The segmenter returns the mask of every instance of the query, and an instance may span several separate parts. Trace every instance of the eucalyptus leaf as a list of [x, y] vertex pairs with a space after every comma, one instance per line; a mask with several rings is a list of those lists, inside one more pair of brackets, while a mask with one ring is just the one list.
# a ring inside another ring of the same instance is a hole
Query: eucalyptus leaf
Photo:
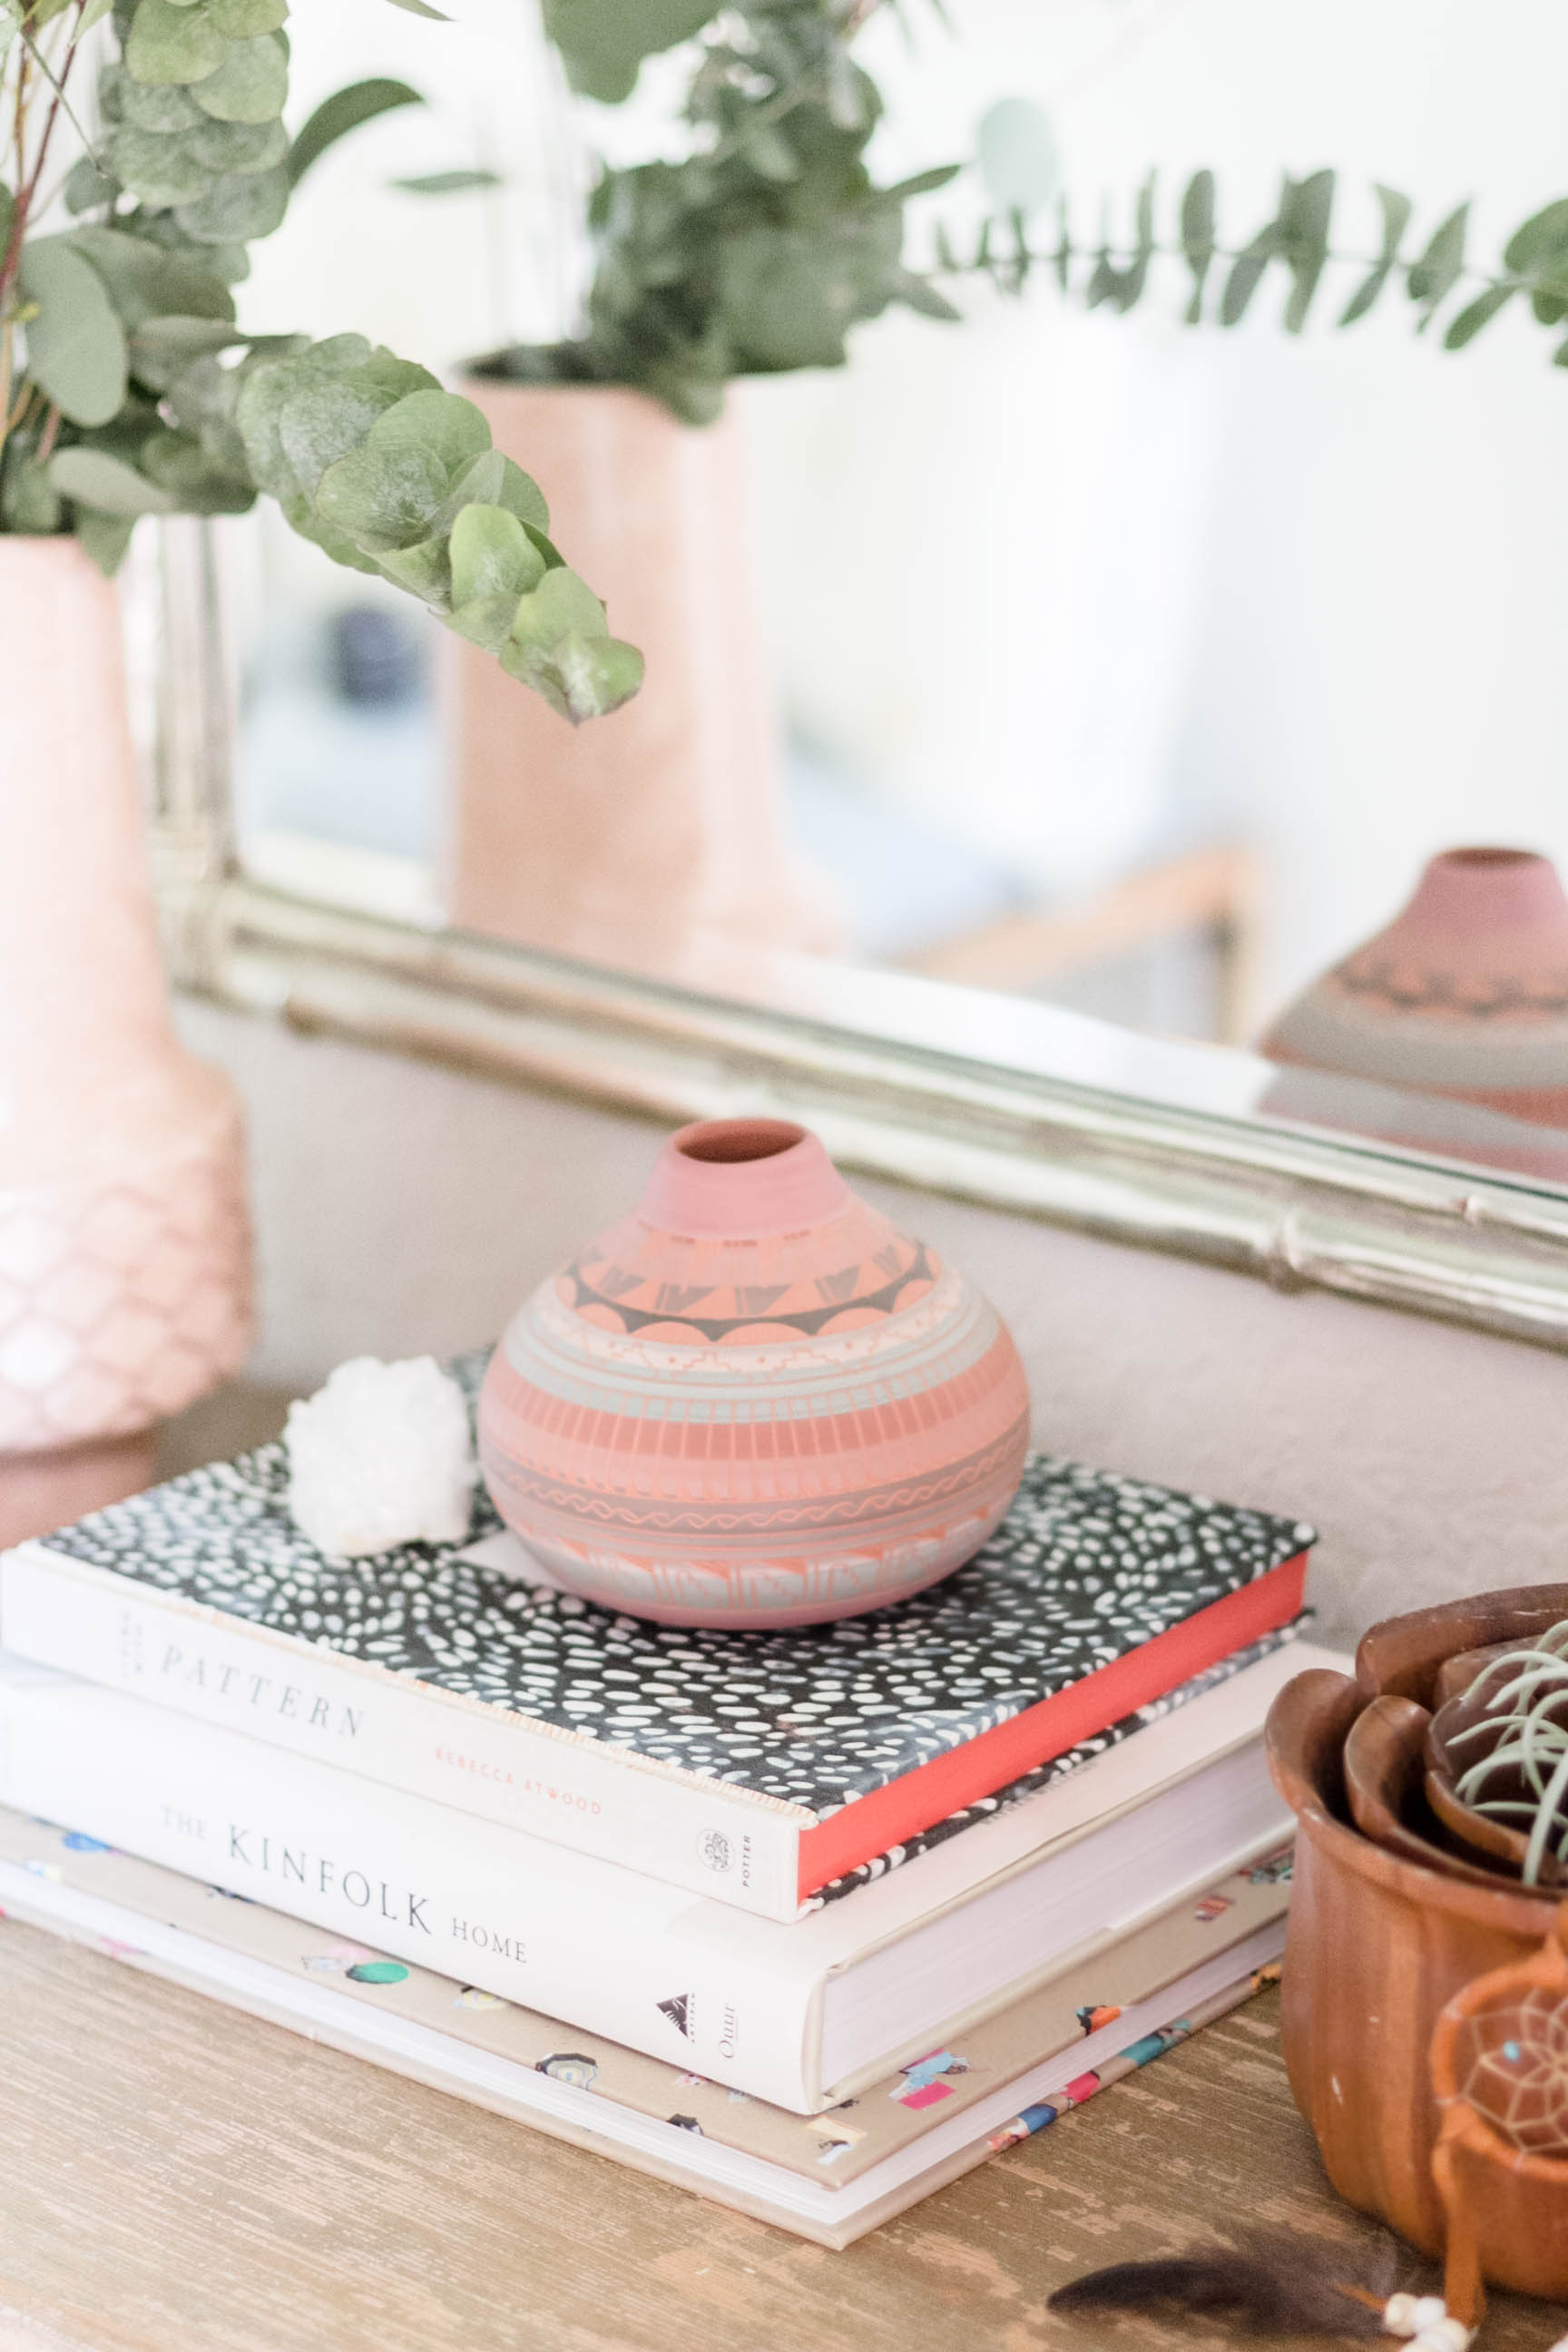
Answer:
[[643, 659], [634, 647], [608, 637], [585, 637], [570, 633], [548, 650], [512, 635], [500, 649], [499, 658], [506, 671], [541, 694], [559, 713], [575, 724], [613, 711], [637, 691], [643, 677]]
[[186, 234], [198, 241], [220, 244], [264, 237], [280, 226], [287, 209], [289, 189], [286, 169], [280, 164], [267, 172], [230, 173], [215, 182], [201, 198], [177, 207], [176, 218]]
[[68, 210], [76, 215], [111, 205], [119, 192], [119, 184], [113, 176], [104, 173], [91, 156], [84, 155], [78, 158], [66, 178], [63, 194]]
[[499, 656], [508, 644], [518, 599], [515, 593], [500, 593], [452, 606], [447, 624], [452, 631], [492, 656]]
[[1424, 331], [1435, 312], [1463, 274], [1469, 206], [1467, 203], [1458, 207], [1438, 227], [1419, 259], [1409, 267], [1406, 276], [1406, 288], [1410, 299], [1423, 308], [1418, 328]]
[[608, 635], [607, 623], [604, 606], [581, 578], [566, 567], [547, 572], [534, 590], [519, 600], [510, 635], [517, 644], [549, 648], [569, 635], [589, 637]]
[[256, 489], [246, 476], [237, 476], [212, 457], [195, 435], [161, 428], [143, 443], [139, 462], [148, 478], [172, 496], [179, 512], [211, 515], [247, 512], [255, 502]]
[[360, 445], [381, 416], [412, 392], [433, 385], [427, 372], [387, 354], [376, 356], [356, 368], [306, 385], [290, 398], [280, 413], [278, 428], [281, 446], [296, 482], [309, 494], [328, 467]]
[[453, 169], [417, 176], [395, 178], [389, 184], [402, 192], [428, 196], [439, 196], [495, 188], [505, 184], [500, 175], [492, 171], [478, 169]]
[[211, 184], [213, 173], [188, 151], [182, 134], [165, 135], [147, 131], [128, 123], [118, 128], [105, 149], [115, 175], [126, 189], [148, 205], [166, 209], [205, 194]]
[[408, 548], [427, 537], [447, 489], [447, 472], [437, 454], [413, 441], [387, 451], [368, 445], [352, 451], [324, 470], [311, 498], [312, 510], [327, 529], [371, 555]]
[[101, 278], [68, 238], [58, 236], [31, 241], [22, 248], [18, 280], [27, 302], [37, 307], [26, 327], [28, 371], [50, 401], [74, 424], [89, 426], [106, 424], [121, 406], [128, 385], [128, 354], [124, 330]]
[[390, 110], [426, 103], [420, 93], [403, 81], [376, 77], [337, 90], [314, 110], [290, 145], [288, 161], [290, 181], [295, 184], [319, 157], [339, 140], [363, 124]]
[[334, 562], [372, 576], [381, 576], [381, 568], [376, 559], [357, 547], [352, 541], [331, 531], [315, 514], [308, 499], [300, 497], [281, 501], [281, 509], [286, 520], [296, 532], [319, 546]]
[[124, 61], [132, 80], [143, 84], [188, 85], [201, 81], [220, 66], [227, 45], [223, 36], [214, 28], [204, 6], [177, 6], [169, 0], [138, 0], [124, 48]]
[[208, 0], [209, 15], [215, 28], [229, 39], [248, 38], [280, 29], [289, 15], [288, 0]]
[[82, 224], [68, 233], [70, 244], [89, 260], [103, 280], [121, 320], [133, 331], [151, 316], [171, 314], [232, 322], [236, 315], [233, 298], [219, 274], [141, 237], [97, 224]]
[[183, 135], [186, 151], [211, 172], [245, 173], [268, 171], [286, 163], [289, 153], [289, 138], [280, 119], [258, 124], [216, 120], [197, 111], [197, 123]]
[[405, 549], [384, 552], [378, 558], [378, 567], [384, 576], [445, 616], [450, 608], [452, 593], [451, 567], [447, 536], [441, 534]]
[[1337, 323], [1347, 328], [1366, 315], [1377, 302], [1397, 261], [1399, 248], [1414, 208], [1409, 197], [1379, 183], [1375, 189], [1382, 217], [1382, 240], [1379, 258], [1352, 296]]
[[1205, 282], [1216, 251], [1215, 221], [1215, 184], [1214, 172], [1205, 169], [1196, 172], [1189, 182], [1182, 198], [1180, 226], [1182, 249], [1194, 281], [1186, 316], [1187, 324], [1201, 324]]
[[459, 608], [478, 600], [510, 596], [514, 607], [519, 598], [537, 588], [546, 573], [543, 558], [528, 537], [520, 520], [501, 508], [472, 504], [458, 515], [450, 532], [451, 591], [455, 607]]
[[80, 507], [76, 513], [73, 531], [79, 543], [103, 575], [112, 579], [124, 560], [135, 525], [135, 518], [120, 518], [89, 507]]
[[490, 426], [474, 404], [458, 395], [434, 389], [415, 391], [388, 410], [371, 429], [368, 446], [379, 454], [394, 455], [407, 447], [416, 447], [435, 458], [443, 467], [448, 486], [476, 459], [490, 450]]
[[1276, 225], [1281, 257], [1291, 274], [1292, 285], [1283, 320], [1287, 331], [1299, 334], [1305, 327], [1313, 297], [1328, 256], [1336, 174], [1326, 169], [1300, 181], [1286, 179]]
[[546, 35], [561, 52], [573, 88], [581, 94], [609, 103], [620, 102], [632, 93], [644, 58], [670, 48], [698, 34], [715, 12], [714, 0], [543, 0]]
[[205, 119], [184, 88], [177, 85], [141, 85], [122, 73], [112, 86], [112, 103], [106, 103], [102, 94], [100, 100], [107, 120], [122, 121], [139, 130], [167, 136], [192, 128]]
[[281, 500], [299, 497], [303, 488], [286, 452], [281, 435], [282, 417], [290, 401], [312, 383], [351, 372], [378, 355], [365, 337], [351, 334], [330, 339], [288, 355], [253, 360], [246, 365], [237, 400], [236, 423], [244, 439], [257, 485]]
[[177, 511], [178, 500], [173, 493], [150, 480], [123, 460], [100, 450], [77, 446], [56, 453], [47, 468], [53, 487], [63, 495], [110, 515], [127, 518]]
[[60, 530], [62, 520], [62, 498], [30, 448], [19, 446], [15, 434], [7, 440], [0, 479], [0, 520], [8, 532], [46, 537]]
[[1506, 306], [1517, 289], [1511, 284], [1499, 283], [1487, 289], [1452, 319], [1443, 337], [1444, 349], [1453, 351], [1463, 349]]
[[449, 20], [442, 11], [430, 5], [428, 0], [391, 0], [393, 5], [411, 13], [426, 18], [445, 22]]
[[221, 62], [205, 79], [193, 83], [192, 94], [198, 107], [210, 117], [227, 122], [263, 123], [280, 116], [288, 93], [288, 51], [281, 36], [269, 34], [252, 39], [226, 43]]

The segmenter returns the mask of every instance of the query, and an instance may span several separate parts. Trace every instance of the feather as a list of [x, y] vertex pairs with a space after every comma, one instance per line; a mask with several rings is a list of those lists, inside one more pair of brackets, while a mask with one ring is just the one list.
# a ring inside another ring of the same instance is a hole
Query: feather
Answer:
[[1115, 2264], [1073, 2282], [1050, 2296], [1048, 2309], [1063, 2316], [1163, 2308], [1169, 2313], [1226, 2317], [1259, 2332], [1373, 2338], [1382, 2336], [1381, 2308], [1394, 2283], [1390, 2275], [1381, 2286], [1351, 2274], [1361, 2266], [1351, 2251], [1330, 2248], [1293, 2234], [1247, 2237], [1235, 2249], [1217, 2245], [1147, 2262]]

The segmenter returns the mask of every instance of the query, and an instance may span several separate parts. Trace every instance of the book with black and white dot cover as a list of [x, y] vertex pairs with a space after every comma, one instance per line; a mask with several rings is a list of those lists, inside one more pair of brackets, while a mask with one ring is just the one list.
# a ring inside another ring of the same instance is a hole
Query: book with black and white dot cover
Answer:
[[[482, 1491], [461, 1545], [412, 1544], [363, 1561], [331, 1561], [307, 1541], [288, 1513], [285, 1451], [278, 1444], [176, 1478], [11, 1552], [0, 1561], [0, 1642], [22, 1655], [603, 1857], [771, 1918], [790, 1918], [837, 1898], [1089, 1761], [1287, 1634], [1300, 1615], [1310, 1527], [1037, 1454], [1001, 1527], [969, 1565], [910, 1601], [819, 1627], [759, 1633], [665, 1627], [610, 1613], [558, 1589], [501, 1527]], [[460, 1367], [475, 1386], [483, 1358]]]

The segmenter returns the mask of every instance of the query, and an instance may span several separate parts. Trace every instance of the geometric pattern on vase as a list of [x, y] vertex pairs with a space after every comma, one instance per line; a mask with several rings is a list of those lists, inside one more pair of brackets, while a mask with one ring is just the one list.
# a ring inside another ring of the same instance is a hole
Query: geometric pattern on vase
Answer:
[[852, 1614], [916, 1592], [972, 1556], [999, 1521], [1020, 1477], [1027, 1442], [1028, 1392], [1016, 1348], [995, 1312], [963, 1277], [848, 1191], [815, 1137], [780, 1121], [712, 1121], [684, 1130], [667, 1144], [640, 1208], [539, 1287], [509, 1327], [488, 1373], [479, 1408], [480, 1462], [498, 1510], [565, 1584], [605, 1605], [666, 1622], [784, 1625]]
[[138, 1432], [183, 1408], [238, 1370], [250, 1333], [249, 1231], [237, 1116], [226, 1102], [216, 1129], [206, 1139], [186, 1132], [163, 1148], [124, 1149], [102, 1174], [0, 1189], [0, 1449], [11, 1454], [50, 1450]]
[[1393, 921], [1309, 986], [1278, 1018], [1258, 1048], [1273, 1061], [1328, 1069], [1416, 1091], [1457, 1096], [1530, 1121], [1568, 1126], [1568, 899], [1551, 860], [1531, 852], [1474, 846], [1443, 853], [1430, 859], [1410, 900]]

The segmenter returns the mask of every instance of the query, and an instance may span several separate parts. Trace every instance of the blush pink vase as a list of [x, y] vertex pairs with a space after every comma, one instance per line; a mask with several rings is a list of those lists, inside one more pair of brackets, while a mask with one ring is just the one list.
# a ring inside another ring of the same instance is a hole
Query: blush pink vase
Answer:
[[13, 1542], [136, 1489], [153, 1475], [153, 1427], [237, 1369], [250, 1331], [250, 1260], [238, 1108], [226, 1080], [187, 1057], [174, 1034], [161, 964], [128, 720], [116, 593], [69, 538], [0, 537], [0, 1541]]
[[1331, 1069], [1419, 1092], [1461, 1097], [1525, 1120], [1568, 1127], [1568, 897], [1550, 859], [1523, 850], [1468, 846], [1431, 858], [1412, 898], [1394, 920], [1310, 986], [1278, 1020], [1259, 1047], [1272, 1060]]
[[510, 1323], [488, 1371], [479, 1406], [480, 1464], [500, 1513], [564, 1585], [607, 1607], [668, 1623], [768, 1628], [861, 1613], [920, 1591], [972, 1556], [1000, 1519], [1017, 1486], [1026, 1451], [1028, 1401], [1024, 1371], [1006, 1328], [969, 1283], [850, 1192], [815, 1136], [784, 1121], [713, 1120], [685, 1129], [666, 1143], [639, 1206], [537, 1291]]

